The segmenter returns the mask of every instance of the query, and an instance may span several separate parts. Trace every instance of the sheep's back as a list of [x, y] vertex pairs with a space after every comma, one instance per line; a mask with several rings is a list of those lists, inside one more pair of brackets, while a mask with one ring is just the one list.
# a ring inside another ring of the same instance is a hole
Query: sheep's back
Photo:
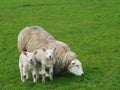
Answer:
[[50, 41], [50, 40], [54, 40], [54, 37], [44, 30], [43, 28], [39, 27], [35, 28], [37, 27], [27, 27], [25, 28], [19, 33], [18, 38], [18, 48], [19, 52], [26, 51], [32, 51], [36, 50], [40, 48]]

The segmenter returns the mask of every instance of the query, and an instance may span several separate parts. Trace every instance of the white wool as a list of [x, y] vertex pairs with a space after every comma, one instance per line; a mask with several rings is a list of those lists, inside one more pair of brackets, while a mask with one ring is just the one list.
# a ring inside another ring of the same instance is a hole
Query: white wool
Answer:
[[[29, 51], [33, 51], [39, 49], [47, 43], [50, 41], [48, 40], [54, 40], [54, 37], [52, 36], [48, 33], [42, 28], [40, 27], [39, 29], [37, 26], [37, 29], [35, 25], [35, 27], [33, 26], [29, 27], [24, 28], [19, 34], [18, 37], [18, 48], [19, 52], [26, 51], [26, 50]], [[44, 39], [44, 43], [43, 41]]]
[[73, 53], [70, 49], [68, 45], [63, 42], [57, 40], [50, 34], [42, 28], [43, 29], [39, 29], [37, 30], [34, 28], [29, 27], [29, 28], [26, 29], [26, 28], [21, 31], [18, 36], [18, 49], [20, 52], [24, 50], [30, 51], [34, 51], [43, 47], [47, 49], [50, 49], [56, 47], [55, 54], [55, 58], [56, 62], [54, 68], [54, 73], [56, 74], [60, 74], [62, 72], [67, 70], [69, 65], [70, 65], [71, 61], [75, 60], [77, 57], [77, 56], [74, 52]]
[[37, 62], [36, 64], [34, 53], [26, 52], [22, 52], [19, 59], [19, 66], [21, 77], [22, 82], [25, 82], [29, 75], [28, 74], [29, 71], [32, 71], [33, 79], [34, 84], [37, 80], [37, 75], [36, 66]]
[[[37, 50], [36, 59], [36, 60], [39, 64], [40, 61], [41, 65], [39, 68], [42, 70], [39, 70], [40, 75], [42, 72], [42, 82], [45, 83], [45, 77], [48, 77], [49, 75], [50, 80], [53, 80], [53, 69], [55, 62], [55, 58], [53, 53], [54, 53], [55, 48], [50, 50], [45, 50], [44, 48]], [[47, 68], [49, 72], [46, 71]], [[47, 76], [47, 74], [48, 74], [48, 75]]]

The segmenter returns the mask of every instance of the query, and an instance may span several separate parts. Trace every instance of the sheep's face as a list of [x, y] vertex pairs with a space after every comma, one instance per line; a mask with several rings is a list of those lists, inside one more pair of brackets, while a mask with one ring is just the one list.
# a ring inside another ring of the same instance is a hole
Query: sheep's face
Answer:
[[33, 62], [35, 61], [35, 55], [37, 52], [38, 51], [34, 52], [25, 52], [24, 50], [23, 54], [27, 57], [28, 62], [32, 63]]
[[47, 58], [47, 59], [52, 60], [54, 57], [54, 52], [56, 48], [51, 49], [49, 50], [45, 50], [43, 47], [43, 51], [44, 51]]
[[68, 70], [72, 73], [78, 76], [83, 76], [84, 74], [82, 67], [82, 65], [80, 61], [78, 60], [73, 60], [68, 67]]

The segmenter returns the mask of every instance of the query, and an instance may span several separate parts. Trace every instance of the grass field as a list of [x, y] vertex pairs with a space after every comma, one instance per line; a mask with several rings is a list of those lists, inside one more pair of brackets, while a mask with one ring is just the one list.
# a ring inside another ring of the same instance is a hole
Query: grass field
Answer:
[[[120, 90], [120, 0], [0, 0], [0, 90]], [[32, 77], [25, 83], [23, 84], [20, 79], [18, 64], [19, 53], [17, 49], [17, 37], [20, 30], [27, 26], [31, 26], [32, 25], [39, 25], [41, 26], [50, 33], [57, 39], [63, 41], [69, 45], [72, 51], [73, 51], [77, 54], [79, 59], [83, 63], [83, 67], [85, 74], [84, 78], [78, 77], [68, 72], [66, 72], [58, 76], [55, 76], [52, 82], [48, 80], [45, 85], [41, 83], [41, 81], [35, 84], [32, 81]]]

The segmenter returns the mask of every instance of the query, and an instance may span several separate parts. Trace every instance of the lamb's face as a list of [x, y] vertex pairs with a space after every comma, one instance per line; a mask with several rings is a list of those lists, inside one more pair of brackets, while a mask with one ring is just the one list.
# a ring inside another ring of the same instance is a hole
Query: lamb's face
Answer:
[[35, 54], [38, 52], [24, 52], [24, 54], [27, 58], [27, 60], [31, 63], [35, 61]]
[[53, 54], [53, 50], [48, 50], [44, 53], [46, 53], [46, 57], [49, 59], [53, 59], [54, 55]]
[[44, 53], [45, 52], [47, 59], [48, 59], [52, 60], [54, 57], [54, 52], [56, 48], [50, 49], [51, 50], [46, 50], [43, 48]]
[[35, 60], [34, 53], [28, 53], [27, 56], [29, 62], [33, 62]]
[[82, 67], [82, 65], [80, 61], [78, 60], [73, 60], [68, 67], [68, 70], [74, 74], [78, 76], [83, 76], [84, 74]]

